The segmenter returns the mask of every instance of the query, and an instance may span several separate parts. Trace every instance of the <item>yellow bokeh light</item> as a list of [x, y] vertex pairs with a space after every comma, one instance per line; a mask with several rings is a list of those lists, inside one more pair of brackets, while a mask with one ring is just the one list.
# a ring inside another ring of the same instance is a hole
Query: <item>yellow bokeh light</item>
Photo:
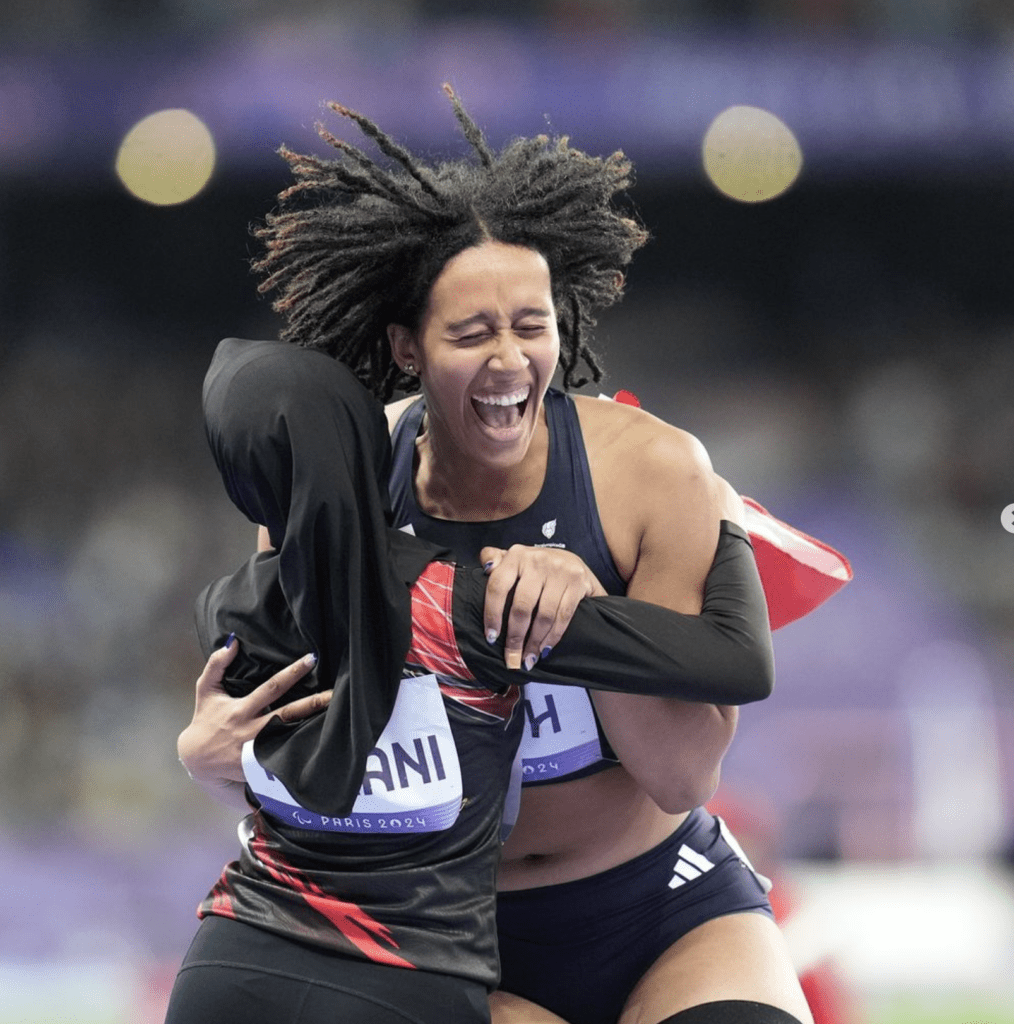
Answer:
[[210, 132], [200, 119], [186, 109], [167, 109], [149, 115], [136, 124], [123, 139], [116, 160], [116, 172], [127, 189], [137, 198], [156, 205], [170, 205], [182, 203], [196, 196], [210, 179], [215, 163], [215, 146]]
[[761, 202], [778, 196], [791, 186], [799, 175], [803, 162], [801, 149], [792, 131], [776, 116], [761, 108], [740, 105], [730, 107], [718, 115], [710, 125], [703, 140], [702, 153], [705, 172], [714, 185], [728, 197], [744, 202]]

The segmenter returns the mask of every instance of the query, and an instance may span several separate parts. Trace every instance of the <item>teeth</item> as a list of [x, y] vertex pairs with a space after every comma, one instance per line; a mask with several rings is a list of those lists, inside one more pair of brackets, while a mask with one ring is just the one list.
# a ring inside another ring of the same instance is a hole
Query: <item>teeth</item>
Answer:
[[479, 395], [473, 395], [472, 398], [476, 401], [483, 404], [503, 406], [507, 406], [519, 404], [528, 398], [530, 391], [530, 385], [506, 395], [491, 395], [487, 396]]

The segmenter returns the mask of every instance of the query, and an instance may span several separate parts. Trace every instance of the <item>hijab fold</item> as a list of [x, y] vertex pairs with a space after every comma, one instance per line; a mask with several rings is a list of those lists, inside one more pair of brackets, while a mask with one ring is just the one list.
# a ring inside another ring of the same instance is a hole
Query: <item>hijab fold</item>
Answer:
[[359, 789], [367, 757], [391, 714], [411, 637], [409, 585], [442, 550], [419, 540], [404, 545], [392, 527], [386, 484], [390, 463], [390, 444], [383, 409], [347, 367], [326, 354], [275, 341], [249, 341], [232, 338], [219, 343], [204, 382], [203, 399], [206, 434], [229, 497], [250, 521], [267, 527], [273, 550], [256, 554], [235, 572], [214, 582], [201, 593], [196, 604], [197, 630], [205, 658], [234, 632], [241, 643], [224, 685], [233, 696], [247, 693], [279, 669], [309, 653], [317, 654], [317, 667], [284, 697], [284, 701], [332, 687], [335, 692], [325, 712], [292, 724], [273, 717], [254, 740], [254, 755], [304, 806], [324, 815], [347, 815]]

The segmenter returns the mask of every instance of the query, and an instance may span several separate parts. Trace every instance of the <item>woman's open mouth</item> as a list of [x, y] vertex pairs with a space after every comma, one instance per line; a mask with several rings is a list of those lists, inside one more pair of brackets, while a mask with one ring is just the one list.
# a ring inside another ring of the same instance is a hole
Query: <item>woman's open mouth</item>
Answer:
[[479, 418], [486, 426], [498, 431], [510, 431], [521, 423], [527, 406], [532, 386], [526, 385], [510, 393], [490, 395], [471, 395], [471, 403]]

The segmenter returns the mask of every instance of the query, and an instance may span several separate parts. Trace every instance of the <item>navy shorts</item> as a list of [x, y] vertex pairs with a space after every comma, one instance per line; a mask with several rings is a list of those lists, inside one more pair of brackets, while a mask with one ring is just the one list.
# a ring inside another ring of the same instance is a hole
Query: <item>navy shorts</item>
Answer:
[[178, 973], [169, 1002], [166, 1024], [333, 1024], [340, 1021], [362, 1024], [489, 1024], [488, 992], [482, 984], [453, 976], [377, 964], [330, 953], [225, 917], [211, 916], [204, 919]]
[[632, 989], [658, 958], [681, 937], [707, 920], [732, 913], [754, 910], [774, 917], [766, 893], [771, 885], [754, 872], [737, 847], [730, 846], [724, 824], [701, 808], [695, 809], [668, 840], [631, 861], [590, 877], [556, 885], [499, 893], [497, 915], [502, 973], [500, 989], [528, 999], [560, 1015], [571, 1024], [615, 1024]]

